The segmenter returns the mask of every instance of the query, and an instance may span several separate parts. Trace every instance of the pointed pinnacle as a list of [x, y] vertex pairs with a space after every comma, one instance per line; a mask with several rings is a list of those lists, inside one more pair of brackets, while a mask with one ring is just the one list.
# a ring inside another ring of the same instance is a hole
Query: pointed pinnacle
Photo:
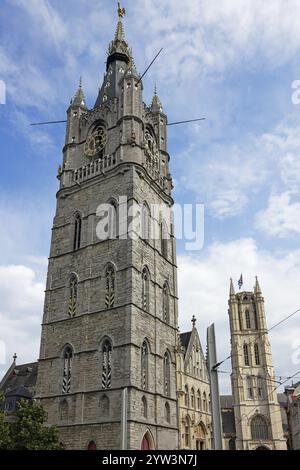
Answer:
[[84, 92], [83, 93], [82, 77], [80, 77], [79, 86], [74, 97], [72, 104], [75, 106], [86, 106]]
[[230, 296], [234, 296], [235, 294], [235, 292], [232, 277], [230, 280]]
[[256, 294], [260, 294], [262, 293], [261, 290], [260, 286], [257, 275], [255, 278], [256, 278], [255, 284], [254, 291]]

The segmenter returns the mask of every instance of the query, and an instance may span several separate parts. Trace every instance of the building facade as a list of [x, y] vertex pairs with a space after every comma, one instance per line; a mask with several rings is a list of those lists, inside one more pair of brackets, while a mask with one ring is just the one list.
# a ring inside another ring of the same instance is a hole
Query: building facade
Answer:
[[53, 226], [42, 329], [36, 396], [48, 410], [49, 423], [59, 428], [61, 439], [66, 449], [119, 449], [178, 448], [178, 426], [176, 385], [177, 299], [176, 252], [171, 220], [172, 196], [172, 180], [169, 170], [169, 155], [167, 149], [167, 120], [156, 92], [150, 106], [145, 105], [143, 99], [143, 84], [136, 70], [131, 52], [124, 36], [122, 20], [119, 18], [114, 39], [109, 45], [105, 76], [93, 109], [88, 109], [81, 84], [67, 111], [66, 141], [63, 151], [63, 161], [58, 172], [60, 183]]
[[210, 389], [209, 378], [207, 368], [206, 359], [203, 353], [199, 336], [195, 324], [195, 317], [192, 318], [193, 326], [192, 331], [180, 334], [176, 355], [177, 371], [177, 390], [179, 414], [179, 436], [181, 449], [208, 450], [212, 448], [212, 431]]
[[254, 450], [259, 449], [286, 450], [286, 442], [283, 435], [281, 412], [277, 397], [270, 343], [269, 342], [263, 296], [257, 278], [253, 292], [241, 292], [235, 293], [232, 281], [230, 286], [229, 307], [229, 314], [231, 337], [231, 352], [232, 372], [231, 376], [236, 436], [235, 446], [237, 450]]
[[288, 438], [289, 448], [292, 450], [300, 450], [300, 382], [297, 383], [285, 388], [285, 393], [287, 400], [287, 411], [288, 431], [289, 429]]

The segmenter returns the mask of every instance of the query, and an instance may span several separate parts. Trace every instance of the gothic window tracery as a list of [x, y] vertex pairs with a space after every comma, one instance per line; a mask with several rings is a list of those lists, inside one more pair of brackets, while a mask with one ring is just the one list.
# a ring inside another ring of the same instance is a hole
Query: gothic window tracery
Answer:
[[202, 400], [203, 406], [203, 411], [206, 412], [207, 412], [207, 401], [206, 392], [204, 392], [203, 395], [203, 402]]
[[257, 379], [257, 395], [259, 399], [263, 398], [263, 378], [260, 376], [258, 376]]
[[191, 408], [194, 409], [195, 407], [195, 395], [194, 388], [192, 388], [191, 391]]
[[245, 312], [246, 323], [246, 327], [247, 329], [251, 329], [250, 313], [248, 309]]
[[246, 380], [247, 386], [247, 393], [248, 399], [253, 399], [253, 389], [252, 378], [251, 376], [247, 376]]
[[67, 346], [64, 351], [63, 357], [64, 363], [63, 375], [62, 394], [66, 394], [70, 393], [71, 389], [71, 376], [72, 368], [73, 352], [71, 347]]
[[184, 403], [186, 407], [189, 407], [189, 390], [187, 385], [185, 385], [184, 392]]
[[243, 348], [244, 356], [244, 362], [245, 366], [249, 366], [250, 365], [249, 356], [249, 349], [247, 344], [244, 344]]
[[142, 346], [141, 353], [141, 385], [143, 390], [147, 390], [148, 388], [148, 370], [149, 354], [149, 350], [148, 346], [147, 341], [144, 341]]
[[106, 389], [111, 388], [112, 365], [112, 346], [110, 340], [106, 339], [103, 344], [102, 349], [102, 389]]
[[108, 309], [114, 307], [115, 299], [115, 272], [114, 267], [110, 266], [106, 269], [105, 276], [105, 281], [106, 285], [105, 294], [105, 308]]
[[77, 213], [75, 216], [74, 229], [73, 249], [75, 251], [79, 249], [81, 245], [81, 237], [82, 223], [82, 219], [80, 215], [80, 214]]
[[148, 311], [149, 309], [149, 276], [148, 269], [145, 267], [144, 266], [142, 273], [142, 309]]
[[167, 283], [165, 283], [163, 287], [163, 320], [167, 323], [169, 323], [170, 319], [169, 317], [170, 301], [169, 289]]
[[256, 365], [260, 365], [260, 355], [259, 348], [258, 344], [255, 344], [254, 347], [255, 363]]
[[165, 221], [162, 221], [161, 226], [161, 251], [163, 256], [167, 258], [168, 256], [168, 242], [169, 236], [167, 227]]
[[184, 443], [186, 448], [189, 448], [190, 444], [190, 424], [188, 416], [187, 416], [185, 420], [184, 433]]
[[170, 396], [170, 381], [171, 365], [170, 356], [168, 352], [167, 351], [164, 355], [163, 364], [163, 377], [164, 393], [166, 396]]
[[251, 424], [251, 435], [253, 440], [268, 440], [269, 436], [268, 425], [264, 417], [260, 415], [257, 415], [252, 419]]
[[76, 315], [77, 311], [77, 307], [78, 287], [78, 281], [76, 275], [72, 275], [69, 286], [69, 299], [68, 310], [68, 314], [70, 317], [74, 317]]
[[150, 170], [154, 171], [159, 169], [159, 153], [157, 145], [156, 140], [150, 128], [147, 128], [145, 132], [145, 143], [146, 163]]
[[201, 393], [199, 389], [197, 392], [197, 409], [200, 410], [201, 410]]

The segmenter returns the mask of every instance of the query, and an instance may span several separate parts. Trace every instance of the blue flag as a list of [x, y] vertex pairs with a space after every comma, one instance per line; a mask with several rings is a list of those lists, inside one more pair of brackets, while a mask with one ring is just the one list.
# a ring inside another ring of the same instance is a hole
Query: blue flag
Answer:
[[243, 284], [243, 278], [242, 273], [238, 282], [239, 289], [241, 289], [241, 288]]

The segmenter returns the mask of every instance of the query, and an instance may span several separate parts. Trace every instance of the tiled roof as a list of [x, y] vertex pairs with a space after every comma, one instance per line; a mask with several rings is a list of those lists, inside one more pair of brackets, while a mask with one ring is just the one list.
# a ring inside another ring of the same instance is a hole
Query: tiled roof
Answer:
[[11, 391], [19, 389], [21, 387], [31, 390], [36, 386], [38, 362], [33, 363], [29, 363], [20, 365], [16, 365], [12, 370], [10, 374], [6, 379], [4, 383], [2, 383], [1, 390], [6, 394]]
[[190, 331], [191, 332], [187, 332], [180, 334], [180, 338], [182, 346], [186, 349], [188, 348], [189, 343], [191, 335], [192, 332]]

